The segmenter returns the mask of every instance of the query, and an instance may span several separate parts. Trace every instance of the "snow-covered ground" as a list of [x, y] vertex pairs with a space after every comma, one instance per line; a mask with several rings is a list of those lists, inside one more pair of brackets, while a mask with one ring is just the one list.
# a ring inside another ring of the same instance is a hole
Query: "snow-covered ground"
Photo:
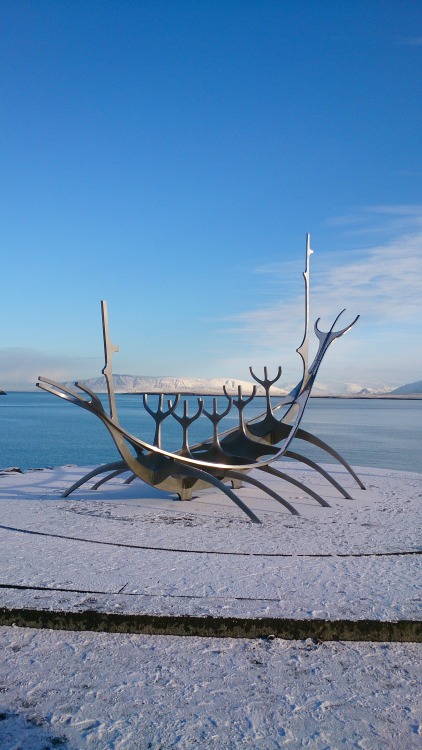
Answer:
[[1, 750], [43, 750], [47, 748], [134, 750], [182, 748], [229, 749], [311, 748], [315, 750], [349, 748], [408, 750], [420, 748], [421, 731], [419, 647], [415, 644], [329, 643], [252, 640], [58, 632], [5, 627], [3, 634], [0, 740]]
[[[238, 618], [279, 618], [339, 620], [420, 621], [420, 527], [422, 475], [360, 467], [358, 472], [368, 488], [362, 492], [342, 468], [331, 466], [334, 475], [350, 492], [354, 500], [344, 499], [329, 483], [306, 467], [288, 462], [288, 472], [322, 494], [332, 507], [324, 508], [289, 484], [276, 479], [270, 483], [301, 512], [299, 518], [252, 487], [237, 491], [264, 523], [253, 525], [229, 499], [215, 491], [203, 491], [192, 502], [180, 502], [137, 481], [127, 486], [118, 478], [95, 492], [82, 488], [65, 500], [60, 493], [86, 470], [76, 467], [0, 475], [0, 607], [78, 613], [93, 610], [109, 613]], [[421, 644], [403, 643], [293, 641], [270, 637], [252, 639], [79, 632], [2, 626], [0, 632], [3, 647], [0, 674], [0, 750], [37, 750], [60, 747], [70, 750], [135, 750], [181, 748], [354, 748], [408, 750], [420, 747], [422, 728], [420, 702]]]

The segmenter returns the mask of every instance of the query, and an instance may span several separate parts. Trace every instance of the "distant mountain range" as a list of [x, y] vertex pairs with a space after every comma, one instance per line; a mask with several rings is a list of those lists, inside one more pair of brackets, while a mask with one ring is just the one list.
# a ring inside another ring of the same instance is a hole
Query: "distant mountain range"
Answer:
[[350, 395], [357, 396], [375, 396], [388, 395], [394, 392], [393, 388], [390, 386], [376, 386], [372, 387], [366, 387]]
[[[254, 383], [231, 378], [196, 378], [165, 376], [143, 376], [121, 375], [115, 374], [113, 378], [115, 392], [119, 394], [148, 393], [160, 393], [169, 394], [180, 393], [188, 395], [222, 395], [224, 385], [230, 395], [236, 395], [239, 384], [244, 395], [251, 395]], [[415, 396], [422, 395], [422, 380], [399, 387], [379, 385], [365, 387], [352, 383], [332, 383], [327, 386], [323, 386], [316, 383], [312, 393], [316, 396], [356, 398], [363, 397]], [[89, 388], [96, 393], [106, 393], [106, 384], [104, 376], [81, 381]], [[283, 384], [282, 388], [272, 387], [271, 391], [274, 396], [284, 396], [292, 390], [293, 385]], [[262, 387], [257, 384], [257, 395], [263, 395], [264, 391]], [[72, 386], [73, 382], [66, 385]]]
[[[422, 381], [416, 381], [416, 382], [397, 387], [377, 385], [377, 386], [359, 388], [356, 386], [348, 387], [345, 393], [338, 394], [347, 397], [355, 398], [364, 397], [382, 397], [417, 396], [422, 395]], [[314, 395], [324, 395], [315, 388]]]
[[[115, 393], [164, 393], [169, 394], [180, 393], [194, 395], [222, 395], [224, 385], [229, 395], [237, 395], [239, 384], [244, 395], [250, 395], [254, 384], [247, 381], [226, 378], [188, 378], [165, 376], [154, 377], [150, 376], [141, 376], [121, 375], [115, 374], [113, 378]], [[106, 382], [104, 376], [81, 381], [95, 393], [107, 393]], [[287, 394], [286, 390], [278, 388], [272, 388], [272, 394], [281, 396]], [[257, 394], [264, 394], [264, 389], [257, 384]]]
[[418, 394], [422, 394], [422, 380], [408, 384], [404, 385], [391, 391], [391, 395], [399, 395]]

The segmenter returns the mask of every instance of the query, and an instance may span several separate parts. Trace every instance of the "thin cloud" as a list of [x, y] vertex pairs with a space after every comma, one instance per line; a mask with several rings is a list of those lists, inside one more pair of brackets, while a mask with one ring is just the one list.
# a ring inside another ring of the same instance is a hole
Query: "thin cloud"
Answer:
[[388, 204], [384, 205], [377, 205], [365, 207], [364, 209], [367, 213], [407, 216], [412, 216], [416, 218], [419, 224], [422, 222], [422, 205], [416, 204], [405, 204], [391, 205]]
[[384, 242], [395, 239], [401, 235], [420, 232], [422, 225], [422, 204], [412, 204], [390, 205], [386, 204], [361, 207], [357, 207], [348, 214], [340, 216], [330, 217], [323, 222], [323, 226], [332, 227], [340, 229], [343, 237], [358, 239], [362, 242], [366, 237], [369, 248], [373, 242], [373, 237], [383, 238]]
[[318, 273], [317, 286], [314, 292], [318, 308], [324, 312], [330, 312], [344, 300], [344, 306], [353, 310], [369, 316], [373, 319], [392, 322], [419, 315], [421, 311], [422, 283], [422, 233], [415, 235], [407, 235], [384, 246], [378, 246], [369, 250], [359, 260], [329, 268], [323, 273]]
[[[415, 235], [407, 235], [385, 246], [378, 246], [366, 251], [359, 250], [356, 257], [349, 262], [341, 264], [337, 254], [337, 263], [333, 266], [331, 257], [321, 255], [318, 260], [319, 267], [316, 273], [311, 270], [311, 309], [317, 311], [320, 317], [332, 318], [340, 310], [346, 307], [351, 316], [361, 314], [383, 323], [411, 319], [421, 314], [422, 282], [422, 233]], [[282, 301], [270, 306], [242, 313], [233, 319], [250, 334], [254, 332], [265, 336], [265, 328], [277, 325], [285, 331], [290, 331], [297, 328], [297, 323], [303, 316], [303, 297], [298, 297], [288, 302]], [[269, 333], [272, 339], [275, 333]]]
[[[417, 345], [422, 333], [422, 229], [416, 231], [408, 231], [380, 244], [364, 249], [358, 247], [343, 254], [329, 254], [319, 253], [311, 258], [311, 327], [316, 317], [321, 317], [320, 328], [327, 331], [338, 312], [347, 308], [337, 327], [344, 327], [359, 313], [361, 319], [348, 338], [346, 347], [336, 347], [334, 362], [336, 367], [324, 366], [323, 371], [331, 379], [347, 381], [352, 366], [359, 382], [364, 382], [368, 372], [378, 382], [389, 380], [400, 383], [409, 382], [412, 377], [418, 378], [422, 369], [420, 349]], [[256, 309], [247, 311], [227, 321], [230, 332], [240, 341], [248, 342], [248, 359], [272, 365], [279, 361], [293, 365], [292, 354], [301, 341], [304, 327], [304, 302], [302, 289], [297, 285], [298, 293], [288, 300], [284, 298]], [[417, 226], [422, 213], [421, 206], [378, 206], [367, 211], [372, 215], [376, 211], [379, 216], [398, 217], [408, 229]], [[282, 266], [259, 270], [273, 270], [280, 277]], [[239, 366], [241, 358], [234, 355], [233, 361]]]
[[418, 47], [418, 46], [422, 46], [422, 37], [418, 36], [420, 37], [401, 37], [396, 41], [400, 45]]

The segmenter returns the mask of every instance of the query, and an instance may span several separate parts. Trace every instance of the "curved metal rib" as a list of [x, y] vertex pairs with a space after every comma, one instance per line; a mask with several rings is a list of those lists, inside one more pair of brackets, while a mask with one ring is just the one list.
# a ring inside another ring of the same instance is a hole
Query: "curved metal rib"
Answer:
[[[199, 469], [193, 467], [189, 467], [189, 471], [187, 472], [181, 469], [180, 474], [196, 477], [214, 486], [225, 494], [250, 518], [254, 523], [261, 524], [260, 520], [246, 504], [229, 488], [218, 478]], [[173, 473], [179, 473], [177, 470]]]
[[326, 501], [318, 494], [301, 482], [278, 470], [271, 466], [267, 466], [263, 467], [260, 467], [260, 470], [282, 479], [292, 484], [297, 487], [316, 500], [321, 506], [326, 507], [331, 507], [327, 501]]
[[87, 481], [92, 478], [107, 471], [118, 470], [120, 469], [125, 470], [126, 464], [124, 461], [119, 461], [111, 463], [102, 465], [96, 468], [85, 475], [79, 480], [73, 484], [73, 485], [63, 492], [62, 496], [66, 497], [81, 486]]
[[353, 500], [352, 496], [325, 470], [318, 464], [307, 457], [292, 451], [287, 450], [284, 455], [297, 461], [305, 464], [319, 473], [337, 489], [346, 499]]
[[102, 485], [116, 477], [130, 470], [128, 468], [125, 464], [125, 467], [121, 469], [118, 469], [109, 474], [108, 474], [91, 487], [91, 490], [96, 490]]
[[352, 468], [341, 455], [334, 449], [322, 440], [311, 433], [300, 428], [296, 431], [296, 438], [310, 443], [320, 448], [336, 459], [350, 474], [355, 480], [360, 488], [365, 491], [366, 487]]
[[124, 484], [130, 485], [136, 478], [138, 478], [136, 474], [132, 473], [124, 482]]
[[289, 510], [294, 515], [300, 516], [298, 511], [286, 500], [281, 496], [258, 480], [244, 473], [231, 470], [224, 475], [228, 478], [238, 480], [242, 482], [249, 483], [255, 486], [273, 498]]

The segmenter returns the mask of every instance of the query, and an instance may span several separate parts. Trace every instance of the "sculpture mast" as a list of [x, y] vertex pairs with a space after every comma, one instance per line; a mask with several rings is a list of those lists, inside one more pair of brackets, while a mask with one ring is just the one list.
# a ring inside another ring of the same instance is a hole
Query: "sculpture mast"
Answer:
[[304, 336], [301, 345], [296, 349], [297, 353], [301, 356], [303, 364], [303, 381], [304, 381], [309, 372], [308, 358], [309, 356], [309, 317], [310, 313], [309, 300], [309, 290], [310, 268], [310, 256], [313, 252], [310, 246], [310, 234], [307, 232], [306, 239], [306, 249], [305, 272], [304, 270], [303, 275], [305, 286], [305, 327]]
[[119, 347], [114, 345], [111, 341], [109, 333], [107, 302], [103, 300], [101, 302], [102, 320], [105, 363], [102, 373], [105, 376], [109, 401], [110, 418], [117, 423], [119, 422], [116, 408], [114, 388], [112, 369], [112, 354], [119, 351]]

